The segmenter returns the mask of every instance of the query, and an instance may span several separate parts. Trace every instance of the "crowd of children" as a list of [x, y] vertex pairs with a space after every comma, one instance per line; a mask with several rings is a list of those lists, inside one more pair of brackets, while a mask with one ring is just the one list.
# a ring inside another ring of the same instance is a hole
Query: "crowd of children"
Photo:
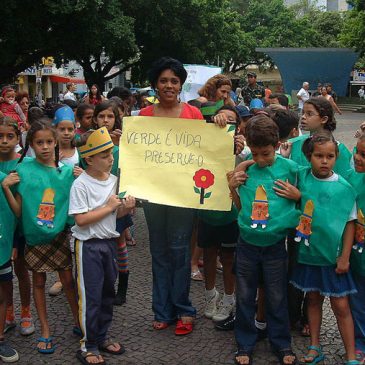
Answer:
[[[365, 131], [360, 130], [353, 154], [331, 134], [337, 128], [332, 106], [325, 98], [317, 97], [305, 101], [300, 122], [297, 114], [281, 107], [263, 108], [223, 105], [212, 119], [217, 125], [236, 124], [236, 169], [226, 174], [234, 205], [230, 212], [198, 211], [197, 244], [203, 251], [206, 304], [203, 315], [213, 320], [217, 329], [233, 329], [237, 345], [234, 362], [241, 365], [253, 363], [255, 344], [260, 337], [267, 335], [273, 351], [281, 364], [299, 364], [299, 358], [292, 350], [290, 329], [300, 324], [310, 338], [310, 344], [301, 361], [306, 364], [316, 364], [324, 360], [320, 339], [323, 299], [329, 298], [345, 348], [347, 365], [365, 364], [365, 200]], [[26, 116], [17, 106], [13, 88], [4, 88], [0, 108], [5, 116], [0, 116], [0, 248], [0, 358], [5, 362], [16, 362], [19, 354], [4, 340], [4, 333], [16, 325], [13, 300], [12, 265], [18, 279], [21, 307], [20, 333], [26, 336], [36, 332], [30, 306], [32, 290], [40, 325], [37, 349], [42, 354], [54, 353], [55, 348], [48, 323], [45, 289], [47, 273], [57, 271], [58, 287], [63, 289], [71, 309], [74, 322], [72, 332], [81, 338], [81, 347], [76, 356], [82, 364], [104, 364], [101, 352], [119, 355], [126, 351], [122, 345], [108, 339], [107, 333], [112, 321], [113, 305], [125, 303], [129, 276], [127, 240], [131, 240], [129, 229], [133, 223], [131, 217], [136, 202], [133, 197], [119, 197], [117, 184], [119, 148], [125, 104], [118, 96], [92, 104], [82, 104], [74, 111], [66, 105], [58, 105], [51, 120], [37, 108], [31, 108]], [[215, 287], [217, 255], [223, 266], [224, 292], [222, 298]], [[117, 294], [113, 287], [118, 276]]]

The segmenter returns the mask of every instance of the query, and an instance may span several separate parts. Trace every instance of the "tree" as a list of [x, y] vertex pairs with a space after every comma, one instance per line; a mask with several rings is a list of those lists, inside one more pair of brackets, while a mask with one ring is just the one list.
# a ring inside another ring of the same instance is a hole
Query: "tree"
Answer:
[[354, 0], [349, 2], [354, 8], [346, 12], [344, 24], [342, 31], [340, 35], [340, 40], [344, 46], [353, 48], [360, 53], [363, 58], [365, 55], [365, 0]]
[[[45, 4], [53, 20], [52, 29], [52, 54], [58, 55], [58, 59], [76, 60], [83, 68], [85, 79], [89, 87], [93, 84], [97, 84], [100, 89], [104, 90], [104, 83], [127, 69], [138, 60], [138, 49], [135, 42], [134, 25], [134, 19], [124, 14], [122, 1], [116, 0], [101, 1], [97, 0], [81, 0], [77, 1], [61, 0], [56, 1], [50, 0], [44, 0]], [[109, 74], [113, 67], [117, 67], [120, 69]]]
[[244, 69], [247, 65], [252, 64], [262, 65], [271, 61], [266, 55], [255, 52], [256, 47], [309, 47], [312, 39], [316, 36], [316, 32], [304, 18], [297, 18], [293, 10], [285, 6], [283, 0], [269, 0], [265, 1], [255, 0], [248, 0], [246, 6], [240, 16], [240, 43], [238, 47], [234, 49], [229, 59], [226, 59], [226, 69], [235, 72]]
[[218, 59], [222, 60], [224, 55], [239, 42], [240, 24], [237, 18], [238, 14], [230, 8], [228, 0], [156, 0], [153, 5], [143, 0], [136, 0], [130, 3], [130, 8], [127, 12], [135, 15], [135, 31], [137, 43], [140, 50], [140, 60], [137, 66], [133, 68], [134, 76], [140, 81], [144, 79], [147, 71], [153, 61], [162, 56], [169, 56], [174, 57], [185, 63], [204, 63], [217, 64]]
[[2, 10], [2, 19], [0, 23], [0, 82], [10, 82], [19, 73], [40, 60], [42, 56], [48, 55], [47, 48], [50, 26], [47, 17], [43, 17], [43, 9], [41, 3], [37, 1], [23, 0], [25, 1], [14, 1], [10, 2]]

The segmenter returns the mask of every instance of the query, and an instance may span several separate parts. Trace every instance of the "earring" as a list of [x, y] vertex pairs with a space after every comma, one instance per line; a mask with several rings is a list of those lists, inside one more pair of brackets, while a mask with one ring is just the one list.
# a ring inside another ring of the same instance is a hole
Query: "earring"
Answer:
[[178, 95], [177, 96], [177, 100], [179, 104], [181, 101], [180, 95], [182, 91], [182, 89], [180, 89], [180, 91]]

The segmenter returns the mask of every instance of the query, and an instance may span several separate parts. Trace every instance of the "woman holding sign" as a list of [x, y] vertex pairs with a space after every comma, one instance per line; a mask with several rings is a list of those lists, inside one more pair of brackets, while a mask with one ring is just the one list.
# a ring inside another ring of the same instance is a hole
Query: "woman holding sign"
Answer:
[[[157, 204], [147, 203], [143, 206], [149, 232], [150, 248], [152, 259], [153, 283], [153, 292], [152, 307], [155, 317], [153, 328], [157, 330], [161, 330], [176, 322], [175, 335], [188, 335], [193, 329], [193, 320], [196, 314], [196, 310], [192, 305], [189, 298], [191, 269], [190, 262], [190, 244], [192, 232], [194, 214], [193, 209], [181, 208]], [[147, 107], [141, 110], [139, 116], [148, 116], [193, 119], [203, 119], [202, 115], [198, 109], [185, 103], [180, 102], [179, 96], [183, 85], [187, 77], [187, 73], [180, 61], [165, 56], [154, 63], [149, 73], [150, 82], [158, 97], [159, 103]]]

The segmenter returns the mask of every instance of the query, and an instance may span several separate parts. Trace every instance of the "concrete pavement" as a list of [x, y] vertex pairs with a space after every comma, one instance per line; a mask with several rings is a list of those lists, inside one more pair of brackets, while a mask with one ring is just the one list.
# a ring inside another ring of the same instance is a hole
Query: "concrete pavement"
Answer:
[[[175, 336], [172, 327], [162, 331], [152, 330], [151, 289], [152, 278], [151, 271], [151, 262], [148, 245], [148, 234], [142, 210], [138, 208], [135, 220], [137, 246], [129, 248], [130, 282], [127, 303], [121, 307], [115, 307], [114, 322], [110, 334], [113, 339], [120, 340], [126, 348], [126, 353], [120, 356], [104, 356], [108, 364], [141, 365], [210, 365], [233, 364], [233, 358], [235, 347], [233, 332], [220, 332], [215, 330], [211, 321], [203, 317], [204, 303], [204, 284], [200, 282], [191, 282], [191, 298], [198, 312], [193, 333], [187, 336], [179, 337]], [[36, 338], [40, 336], [38, 321], [36, 320], [36, 333], [27, 338], [22, 337], [19, 333], [17, 328], [9, 333], [7, 338], [20, 354], [20, 360], [17, 364], [50, 364], [59, 365], [79, 363], [75, 356], [78, 346], [78, 338], [72, 334], [72, 316], [63, 293], [57, 297], [47, 297], [48, 305], [48, 313], [51, 329], [57, 348], [53, 355], [40, 355], [36, 350]], [[343, 347], [334, 317], [326, 300], [323, 318], [321, 341], [326, 357], [325, 364], [329, 365], [342, 364]], [[338, 129], [335, 136], [351, 148], [356, 144], [353, 135], [361, 121], [365, 119], [365, 114], [346, 113], [338, 118]], [[269, 344], [266, 340], [257, 344], [254, 356], [254, 362], [258, 365], [278, 364], [277, 360], [271, 353]], [[299, 333], [293, 332], [293, 349], [299, 355], [304, 354], [309, 340], [300, 336]], [[16, 288], [15, 300], [16, 310], [19, 317], [19, 296]], [[218, 288], [222, 293], [222, 277], [218, 274]], [[55, 276], [50, 274], [48, 285], [53, 283]], [[33, 306], [33, 312], [35, 319], [37, 319], [36, 311]], [[15, 279], [15, 289], [17, 284]]]

